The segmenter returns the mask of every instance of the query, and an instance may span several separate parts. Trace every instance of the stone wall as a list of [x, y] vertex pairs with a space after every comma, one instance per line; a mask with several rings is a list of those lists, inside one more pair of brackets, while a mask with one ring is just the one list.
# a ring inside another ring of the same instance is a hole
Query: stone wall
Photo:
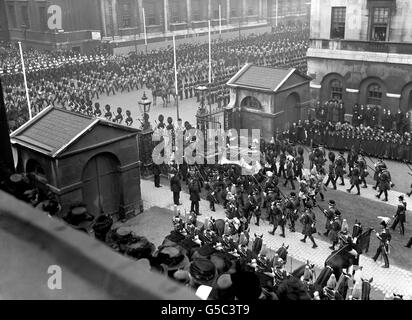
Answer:
[[[192, 300], [197, 299], [193, 292], [159, 274], [150, 272], [144, 265], [119, 254], [100, 242], [82, 232], [76, 231], [62, 221], [50, 218], [43, 212], [35, 209], [5, 193], [0, 190], [0, 262], [0, 271], [2, 283], [0, 290], [0, 297], [14, 299], [122, 299], [147, 300]], [[60, 266], [62, 273], [62, 290], [50, 290], [47, 286], [48, 278], [52, 275], [47, 272], [50, 265]]]

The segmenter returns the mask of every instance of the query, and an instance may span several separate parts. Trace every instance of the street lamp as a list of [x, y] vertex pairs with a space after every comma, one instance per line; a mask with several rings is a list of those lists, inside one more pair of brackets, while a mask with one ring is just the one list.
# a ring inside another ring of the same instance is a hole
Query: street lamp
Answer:
[[143, 96], [139, 102], [138, 100], [138, 102], [140, 109], [143, 113], [143, 118], [142, 127], [141, 125], [142, 130], [150, 130], [153, 128], [152, 127], [149, 121], [149, 115], [150, 109], [152, 102], [151, 100], [147, 98], [145, 92], [144, 92]]

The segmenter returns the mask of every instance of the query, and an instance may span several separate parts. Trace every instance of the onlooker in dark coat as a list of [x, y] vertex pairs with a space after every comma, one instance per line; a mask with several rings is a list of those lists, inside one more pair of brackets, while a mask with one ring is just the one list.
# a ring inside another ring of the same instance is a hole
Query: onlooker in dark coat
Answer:
[[171, 177], [170, 183], [171, 191], [173, 192], [173, 196], [174, 204], [176, 205], [180, 205], [180, 197], [181, 185], [180, 180], [176, 174], [172, 174], [172, 179]]
[[193, 212], [197, 215], [200, 215], [199, 210], [200, 194], [201, 190], [200, 183], [197, 179], [192, 179], [194, 180], [191, 180], [189, 185], [189, 189], [191, 204], [191, 212]]
[[153, 164], [154, 183], [156, 188], [159, 188], [160, 186], [160, 166], [157, 164]]

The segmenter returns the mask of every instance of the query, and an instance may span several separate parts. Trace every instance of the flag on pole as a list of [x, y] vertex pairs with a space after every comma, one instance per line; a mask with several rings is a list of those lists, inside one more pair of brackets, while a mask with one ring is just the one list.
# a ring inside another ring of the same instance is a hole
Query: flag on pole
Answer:
[[29, 115], [29, 119], [32, 119], [32, 116], [30, 98], [27, 83], [25, 67], [21, 43], [20, 41], [18, 42], [20, 54], [22, 67], [23, 78], [25, 87], [26, 95], [27, 102]]

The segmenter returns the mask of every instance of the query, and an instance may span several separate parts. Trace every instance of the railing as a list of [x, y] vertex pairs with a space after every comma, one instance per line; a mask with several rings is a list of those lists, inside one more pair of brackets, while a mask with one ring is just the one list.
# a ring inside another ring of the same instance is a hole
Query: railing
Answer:
[[342, 50], [355, 51], [380, 52], [388, 53], [405, 54], [412, 54], [412, 43], [385, 42], [375, 41], [353, 40], [326, 39], [325, 39], [310, 39], [310, 47], [317, 49]]
[[[36, 42], [45, 42], [58, 43], [78, 41], [87, 40], [91, 40], [91, 30], [85, 30], [65, 32], [59, 33], [60, 32], [42, 31], [28, 30], [14, 29], [10, 29], [9, 33], [12, 40], [28, 40]], [[94, 31], [99, 31], [98, 29]]]

